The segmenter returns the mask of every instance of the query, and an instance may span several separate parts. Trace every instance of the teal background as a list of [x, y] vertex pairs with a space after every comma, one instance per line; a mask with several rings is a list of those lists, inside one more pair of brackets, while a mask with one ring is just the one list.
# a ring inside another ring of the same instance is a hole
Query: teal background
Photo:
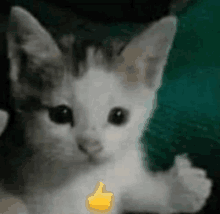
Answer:
[[[219, 40], [220, 36], [220, 26], [219, 22], [220, 18], [219, 12], [220, 6], [220, 1], [209, 0], [198, 3], [191, 7], [183, 14], [178, 15], [179, 21], [178, 26], [178, 30], [174, 44], [170, 54], [164, 77], [162, 86], [158, 93], [158, 107], [150, 124], [148, 131], [149, 135], [159, 138], [165, 139], [171, 142], [181, 133], [188, 136], [197, 137], [208, 138], [219, 142], [220, 106], [220, 101], [219, 97], [220, 91], [220, 63], [219, 56], [220, 44]], [[217, 143], [213, 150], [219, 148]]]
[[212, 0], [203, 0], [188, 8], [184, 13], [177, 14], [179, 19], [177, 35], [169, 58], [164, 77], [162, 86], [158, 93], [158, 106], [151, 121], [148, 129], [144, 134], [143, 142], [147, 145], [148, 159], [150, 168], [154, 171], [169, 169], [172, 166], [175, 155], [183, 153], [188, 153], [194, 165], [207, 170], [209, 178], [214, 181], [214, 185], [212, 189], [212, 194], [208, 201], [206, 207], [199, 213], [217, 213], [220, 208], [220, 165], [219, 167], [220, 159], [220, 51], [220, 1]]

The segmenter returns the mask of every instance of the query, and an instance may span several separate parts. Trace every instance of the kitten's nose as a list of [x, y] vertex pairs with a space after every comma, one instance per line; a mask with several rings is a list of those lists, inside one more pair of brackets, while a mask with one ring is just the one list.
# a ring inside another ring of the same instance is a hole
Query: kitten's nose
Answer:
[[83, 152], [87, 154], [94, 154], [100, 152], [103, 148], [100, 142], [100, 141], [90, 138], [91, 139], [85, 138], [79, 137], [81, 138], [77, 138], [77, 140], [78, 148]]

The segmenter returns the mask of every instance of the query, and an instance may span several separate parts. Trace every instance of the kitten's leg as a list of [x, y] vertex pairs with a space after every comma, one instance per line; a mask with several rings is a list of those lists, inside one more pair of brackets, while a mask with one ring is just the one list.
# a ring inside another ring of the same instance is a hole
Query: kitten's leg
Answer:
[[[175, 164], [173, 168], [169, 171], [165, 173], [159, 173], [154, 176], [150, 176], [150, 174], [146, 174], [145, 177], [147, 179], [139, 179], [137, 176], [137, 181], [136, 185], [130, 186], [127, 190], [124, 195], [124, 206], [125, 210], [130, 211], [137, 211], [142, 212], [147, 211], [151, 212], [168, 213], [193, 212], [198, 212], [205, 204], [206, 200], [210, 194], [211, 190], [212, 183], [206, 176], [204, 170], [192, 167], [190, 161], [184, 156], [177, 156], [175, 160]], [[138, 177], [144, 177], [143, 175]]]
[[170, 198], [171, 188], [167, 184], [164, 179], [162, 176], [162, 178], [158, 176], [154, 177], [146, 172], [143, 168], [140, 173], [136, 177], [136, 181], [133, 185], [129, 186], [124, 190], [122, 198], [123, 206], [124, 210], [130, 212], [139, 212], [162, 213], [175, 213], [176, 211], [175, 209], [170, 206]]
[[186, 155], [178, 155], [175, 160], [175, 165], [170, 171], [167, 178], [168, 183], [172, 188], [170, 199], [171, 206], [179, 212], [197, 212], [202, 209], [211, 193], [212, 181], [206, 177], [206, 173], [205, 170], [201, 169], [191, 166], [191, 162], [189, 160]]

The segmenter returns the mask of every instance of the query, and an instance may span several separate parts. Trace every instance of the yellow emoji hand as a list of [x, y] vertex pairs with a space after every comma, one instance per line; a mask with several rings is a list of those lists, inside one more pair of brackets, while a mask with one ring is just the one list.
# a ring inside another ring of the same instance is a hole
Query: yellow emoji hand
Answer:
[[112, 208], [114, 200], [114, 196], [113, 193], [109, 192], [108, 193], [105, 189], [105, 185], [101, 182], [98, 182], [95, 189], [93, 193], [88, 196], [86, 202], [87, 209], [90, 211], [95, 211], [98, 213], [103, 213], [107, 214]]

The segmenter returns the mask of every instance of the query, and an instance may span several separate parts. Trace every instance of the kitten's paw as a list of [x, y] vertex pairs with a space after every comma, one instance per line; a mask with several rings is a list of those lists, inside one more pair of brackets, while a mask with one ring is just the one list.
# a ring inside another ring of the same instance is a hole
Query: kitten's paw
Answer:
[[206, 173], [205, 170], [197, 168], [192, 166], [190, 161], [186, 155], [178, 155], [175, 160], [175, 164], [173, 168], [172, 168], [170, 172], [172, 177], [173, 184], [171, 184], [172, 189], [171, 192], [171, 206], [179, 212], [196, 212], [202, 209], [205, 204], [207, 199], [210, 195], [212, 186], [212, 181], [206, 177]]

